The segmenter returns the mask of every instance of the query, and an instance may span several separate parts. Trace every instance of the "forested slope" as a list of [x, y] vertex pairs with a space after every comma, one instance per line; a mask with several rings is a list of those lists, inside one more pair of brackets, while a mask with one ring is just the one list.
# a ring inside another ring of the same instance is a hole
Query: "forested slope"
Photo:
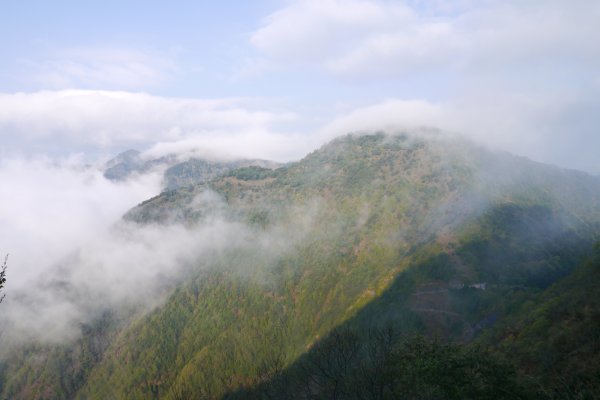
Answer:
[[[587, 175], [540, 164], [506, 154], [495, 154], [458, 139], [438, 136], [349, 135], [335, 140], [301, 160], [272, 171], [256, 167], [240, 168], [206, 183], [165, 192], [133, 209], [124, 217], [129, 223], [166, 225], [183, 224], [190, 229], [208, 224], [235, 224], [239, 235], [223, 237], [224, 245], [188, 266], [163, 302], [150, 313], [111, 310], [74, 345], [20, 349], [2, 365], [2, 393], [5, 398], [115, 398], [144, 399], [219, 398], [225, 395], [256, 396], [266, 393], [251, 389], [290, 376], [336, 332], [358, 332], [359, 338], [370, 337], [368, 332], [389, 327], [394, 333], [394, 350], [414, 355], [413, 348], [427, 348], [451, 358], [476, 363], [480, 356], [462, 348], [403, 339], [408, 334], [420, 333], [460, 343], [494, 343], [493, 336], [502, 338], [498, 353], [511, 344], [503, 328], [525, 324], [524, 309], [553, 290], [555, 282], [565, 282], [590, 253], [600, 230], [600, 180]], [[516, 378], [508, 371], [496, 384], [484, 379], [488, 389], [501, 382], [521, 390]], [[311, 387], [309, 392], [322, 398], [331, 398], [326, 384], [322, 389]], [[489, 369], [504, 368], [504, 360], [489, 357]], [[435, 388], [424, 398], [435, 398], [446, 393]], [[567, 285], [567, 291], [578, 291], [577, 282]], [[467, 392], [482, 397], [484, 390]], [[468, 393], [457, 391], [455, 399]]]

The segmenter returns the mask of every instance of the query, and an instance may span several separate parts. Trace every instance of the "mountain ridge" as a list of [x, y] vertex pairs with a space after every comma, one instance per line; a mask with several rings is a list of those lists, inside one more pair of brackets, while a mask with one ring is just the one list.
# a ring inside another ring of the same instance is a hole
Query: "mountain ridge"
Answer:
[[[600, 181], [591, 176], [550, 167], [512, 156], [488, 152], [466, 142], [447, 139], [377, 134], [340, 137], [300, 160], [269, 171], [237, 169], [202, 183], [164, 192], [129, 211], [124, 218], [132, 223], [158, 225], [186, 224], [190, 229], [215, 220], [241, 224], [247, 238], [232, 242], [207, 259], [199, 260], [164, 303], [150, 313], [117, 327], [100, 354], [96, 355], [79, 382], [65, 387], [60, 367], [46, 385], [56, 397], [97, 398], [123, 397], [132, 398], [181, 398], [181, 391], [202, 398], [218, 398], [235, 389], [254, 386], [262, 363], [281, 353], [281, 367], [290, 367], [339, 326], [349, 324], [362, 330], [389, 323], [402, 331], [438, 334], [450, 340], [469, 342], [476, 341], [514, 310], [571, 273], [589, 253], [600, 232]], [[28, 380], [40, 382], [40, 376], [53, 370], [25, 363], [19, 373], [5, 364], [3, 377], [11, 377], [2, 392], [15, 398], [44, 398], [43, 392], [23, 392]], [[54, 359], [69, 365], [59, 354]]]
[[105, 163], [103, 174], [105, 178], [114, 181], [125, 181], [135, 174], [143, 174], [155, 170], [164, 169], [163, 176], [163, 190], [174, 190], [179, 188], [207, 182], [213, 179], [226, 174], [233, 170], [249, 167], [256, 167], [268, 169], [277, 168], [280, 164], [272, 161], [256, 159], [246, 159], [222, 160], [205, 157], [199, 157], [191, 155], [186, 157], [171, 154], [156, 158], [144, 157], [140, 151], [134, 150], [126, 150]]

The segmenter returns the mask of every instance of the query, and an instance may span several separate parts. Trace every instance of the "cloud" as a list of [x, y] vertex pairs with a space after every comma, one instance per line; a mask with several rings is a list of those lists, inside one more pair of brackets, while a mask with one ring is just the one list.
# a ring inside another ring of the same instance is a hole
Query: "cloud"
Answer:
[[[0, 196], [3, 200], [0, 216], [0, 253], [9, 252], [9, 283], [5, 289], [6, 296], [0, 315], [1, 348], [8, 349], [31, 340], [45, 343], [58, 342], [78, 337], [81, 333], [81, 325], [92, 321], [104, 311], [149, 310], [164, 299], [164, 295], [192, 269], [196, 271], [210, 267], [224, 252], [233, 249], [254, 254], [250, 258], [260, 265], [268, 265], [271, 260], [286, 251], [303, 235], [314, 212], [314, 204], [290, 214], [292, 230], [283, 226], [273, 226], [265, 230], [258, 230], [229, 218], [223, 211], [227, 204], [219, 195], [208, 190], [201, 192], [184, 206], [208, 214], [200, 223], [184, 225], [174, 223], [140, 225], [121, 220], [121, 216], [134, 205], [158, 193], [160, 178], [158, 174], [139, 176], [126, 182], [116, 183], [106, 180], [98, 169], [82, 164], [81, 159], [75, 157], [67, 159], [5, 159], [0, 164]], [[250, 268], [251, 261], [243, 266]]]
[[[107, 310], [121, 311], [133, 307], [137, 309], [150, 309], [161, 301], [165, 292], [178, 282], [186, 269], [193, 263], [195, 268], [202, 268], [208, 259], [229, 246], [236, 246], [249, 233], [244, 226], [218, 219], [191, 230], [180, 225], [160, 226], [153, 225], [143, 226], [123, 222], [117, 223], [110, 229], [95, 230], [88, 241], [71, 244], [71, 249], [60, 258], [46, 259], [36, 266], [36, 276], [31, 277], [21, 285], [11, 284], [0, 322], [5, 328], [6, 340], [20, 342], [31, 340], [46, 342], [60, 342], [80, 336], [80, 325], [90, 322], [101, 313]], [[24, 259], [28, 261], [29, 256], [11, 257], [11, 267], [19, 264]], [[41, 252], [47, 250], [46, 245], [42, 244]], [[19, 275], [14, 267], [11, 275]]]
[[436, 102], [421, 100], [388, 99], [378, 103], [358, 108], [334, 118], [320, 129], [319, 137], [327, 139], [349, 132], [381, 130], [389, 131], [416, 130], [423, 128], [432, 128], [465, 136], [480, 144], [496, 149], [501, 149], [539, 161], [600, 174], [600, 165], [596, 149], [600, 148], [600, 137], [596, 128], [600, 125], [600, 116], [593, 111], [600, 102], [600, 90], [586, 90], [558, 94], [553, 96], [495, 92], [472, 94], [451, 102]]
[[424, 69], [447, 70], [466, 72], [492, 66], [495, 72], [514, 63], [546, 63], [563, 62], [568, 58], [580, 61], [593, 61], [597, 66], [600, 53], [594, 39], [600, 35], [600, 28], [596, 22], [600, 16], [600, 5], [584, 1], [564, 2], [557, 1], [509, 2], [492, 1], [480, 2], [460, 2], [459, 6], [449, 7], [433, 1], [395, 2], [356, 0], [333, 0], [319, 1], [305, 0], [295, 2], [267, 17], [262, 27], [253, 34], [250, 42], [266, 56], [283, 63], [311, 65], [340, 77], [380, 78], [384, 76], [400, 76]]
[[158, 193], [162, 176], [153, 173], [125, 183], [115, 183], [104, 179], [101, 170], [88, 166], [76, 157], [62, 159], [14, 157], [2, 159], [0, 163], [0, 196], [3, 200], [0, 210], [0, 237], [1, 251], [11, 254], [11, 287], [18, 287], [39, 272], [40, 266], [53, 264], [70, 251], [94, 237], [98, 231], [106, 230], [132, 206]]
[[391, 20], [385, 13], [390, 12], [401, 21], [410, 19], [410, 10], [402, 6], [392, 6], [387, 9], [374, 2], [362, 1], [350, 1], [327, 0], [323, 1], [304, 1], [294, 2], [289, 6], [268, 16], [265, 25], [253, 34], [251, 38], [252, 44], [267, 54], [278, 58], [296, 61], [312, 61], [331, 56], [335, 56], [349, 48], [348, 44], [361, 39], [363, 35], [368, 35], [373, 26], [386, 25]]
[[53, 52], [53, 56], [42, 60], [29, 59], [20, 61], [21, 69], [18, 74], [19, 79], [28, 82], [32, 82], [46, 89], [64, 89], [77, 88], [86, 89], [131, 90], [153, 88], [161, 86], [171, 80], [179, 69], [171, 57], [162, 56], [152, 51], [142, 51], [135, 49], [112, 47], [83, 47], [57, 51]]
[[122, 215], [133, 206], [157, 194], [160, 189], [161, 174], [149, 174], [118, 183], [106, 180], [99, 169], [85, 165], [79, 157], [64, 159], [37, 158], [29, 159], [14, 157], [0, 162], [0, 196], [3, 200], [0, 210], [0, 242], [2, 254], [10, 252], [9, 265], [9, 281], [0, 321], [3, 339], [58, 341], [79, 335], [79, 324], [92, 320], [99, 312], [120, 305], [137, 305], [140, 301], [152, 304], [160, 298], [160, 290], [165, 282], [172, 282], [185, 263], [207, 249], [216, 250], [230, 230], [241, 231], [239, 227], [217, 220], [212, 221], [199, 229], [192, 231], [181, 226], [152, 226], [140, 227], [130, 223], [120, 222]]
[[390, 131], [394, 131], [404, 129], [410, 129], [431, 127], [435, 127], [443, 120], [444, 111], [441, 106], [422, 100], [411, 100], [389, 99], [376, 104], [358, 108], [348, 113], [339, 116], [327, 124], [322, 128], [323, 136], [330, 138], [350, 132], [371, 131], [375, 130]]
[[[62, 140], [71, 151], [79, 146], [122, 147], [126, 146], [145, 147], [157, 142], [171, 142], [202, 138], [204, 142], [221, 141], [223, 136], [250, 137], [255, 133], [260, 135], [271, 130], [274, 125], [294, 120], [295, 116], [291, 113], [280, 113], [253, 109], [251, 100], [233, 99], [217, 99], [213, 100], [159, 97], [143, 93], [77, 90], [31, 92], [30, 93], [0, 94], [0, 137], [4, 139], [4, 144], [17, 143], [19, 149], [27, 149], [40, 140]], [[226, 151], [231, 154], [244, 153], [246, 142], [237, 146], [229, 139]]]
[[170, 154], [176, 154], [183, 157], [194, 156], [210, 159], [234, 159], [238, 158], [263, 159], [281, 162], [286, 162], [299, 159], [322, 144], [324, 139], [320, 135], [307, 133], [279, 133], [268, 130], [246, 130], [238, 132], [212, 132], [208, 135], [195, 135], [185, 139], [172, 141], [158, 142], [142, 153], [142, 157], [155, 158]]
[[160, 157], [168, 154], [197, 155], [214, 158], [262, 158], [283, 162], [298, 159], [337, 135], [363, 130], [399, 127], [432, 127], [464, 134], [490, 146], [494, 146], [542, 161], [600, 174], [600, 168], [592, 149], [600, 144], [596, 129], [600, 124], [600, 118], [594, 110], [600, 102], [600, 89], [597, 85], [581, 88], [567, 86], [555, 91], [506, 89], [504, 83], [485, 80], [457, 96], [443, 101], [420, 98], [409, 99], [394, 97], [349, 109], [337, 116], [325, 113], [325, 118], [301, 128], [297, 125], [311, 119], [311, 115], [281, 110], [277, 104], [249, 99], [202, 99], [168, 98], [141, 93], [97, 91], [65, 91], [7, 94], [0, 94], [0, 136], [4, 154], [34, 152], [38, 145], [47, 152], [46, 143], [61, 143], [62, 154], [101, 147], [110, 157], [127, 147], [143, 150], [146, 157]]

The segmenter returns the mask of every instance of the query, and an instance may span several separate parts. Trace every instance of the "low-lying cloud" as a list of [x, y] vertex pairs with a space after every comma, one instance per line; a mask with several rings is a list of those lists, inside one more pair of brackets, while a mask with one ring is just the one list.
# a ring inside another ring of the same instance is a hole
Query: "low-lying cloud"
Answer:
[[268, 103], [244, 99], [193, 99], [167, 98], [140, 93], [99, 91], [70, 91], [0, 94], [0, 155], [11, 156], [15, 153], [35, 154], [49, 151], [63, 155], [78, 151], [108, 158], [128, 148], [143, 150], [146, 157], [159, 157], [171, 154], [191, 154], [211, 158], [260, 158], [283, 162], [297, 160], [334, 137], [351, 132], [382, 129], [406, 129], [430, 127], [465, 135], [483, 144], [503, 149], [540, 161], [599, 174], [600, 169], [594, 149], [600, 147], [600, 138], [597, 134], [600, 117], [594, 110], [600, 102], [600, 85], [581, 88], [567, 88], [554, 92], [505, 91], [490, 84], [481, 89], [466, 90], [460, 97], [443, 101], [392, 97], [375, 103], [353, 107], [302, 127], [301, 122], [312, 117], [292, 111], [272, 111]]
[[74, 248], [94, 238], [98, 232], [106, 230], [132, 206], [158, 193], [162, 177], [158, 174], [149, 174], [126, 183], [114, 183], [105, 179], [100, 169], [85, 165], [76, 157], [61, 159], [19, 157], [0, 160], [0, 196], [2, 200], [0, 211], [0, 240], [2, 252], [11, 252], [11, 286], [21, 286], [34, 274], [39, 273], [40, 266], [52, 264]]
[[375, 104], [357, 108], [334, 119], [320, 129], [322, 137], [331, 138], [344, 132], [378, 130], [396, 131], [405, 129], [430, 128], [464, 136], [482, 145], [511, 152], [518, 155], [526, 156], [534, 160], [569, 168], [582, 170], [594, 174], [600, 174], [600, 164], [595, 150], [600, 147], [600, 137], [596, 129], [600, 124], [600, 115], [591, 111], [600, 101], [600, 91], [591, 90], [580, 93], [571, 94], [565, 93], [561, 96], [527, 96], [485, 93], [468, 96], [456, 102], [434, 102], [418, 100], [389, 99]]
[[[140, 226], [130, 222], [119, 222], [110, 228], [102, 231], [96, 231], [83, 243], [76, 245], [56, 259], [46, 258], [37, 264], [35, 274], [29, 276], [27, 280], [20, 279], [18, 268], [23, 261], [31, 261], [29, 255], [16, 253], [10, 260], [11, 268], [11, 278], [10, 291], [1, 315], [5, 338], [11, 342], [25, 343], [29, 340], [44, 342], [62, 342], [79, 336], [81, 324], [92, 322], [99, 314], [107, 310], [120, 310], [129, 308], [148, 309], [160, 302], [165, 292], [180, 280], [182, 272], [193, 262], [198, 269], [210, 257], [227, 247], [232, 246], [244, 239], [249, 240], [243, 226], [216, 218], [192, 229], [179, 225], [150, 225]], [[43, 254], [47, 250], [42, 243], [38, 251]]]
[[[0, 136], [4, 141], [3, 148], [34, 148], [35, 141], [46, 140], [61, 140], [68, 151], [94, 146], [107, 149], [123, 148], [129, 146], [148, 146], [157, 142], [171, 142], [199, 138], [218, 141], [224, 135], [242, 136], [269, 132], [272, 126], [294, 118], [293, 113], [280, 113], [254, 109], [241, 99], [202, 99], [168, 98], [141, 93], [106, 91], [66, 90], [29, 93], [0, 94]], [[243, 153], [244, 143], [230, 151]]]
[[133, 176], [125, 182], [116, 183], [105, 179], [100, 168], [85, 165], [76, 157], [60, 160], [11, 158], [0, 162], [0, 178], [3, 183], [0, 192], [4, 205], [0, 210], [0, 252], [10, 252], [6, 295], [0, 315], [0, 337], [9, 348], [28, 342], [59, 343], [80, 336], [82, 324], [91, 322], [106, 310], [137, 309], [147, 310], [159, 303], [170, 288], [180, 281], [183, 273], [210, 267], [212, 261], [231, 249], [256, 252], [265, 263], [288, 249], [302, 233], [302, 227], [311, 214], [309, 209], [297, 213], [293, 230], [274, 226], [265, 231], [227, 217], [225, 200], [210, 190], [202, 191], [183, 206], [202, 212], [204, 216], [201, 222], [194, 224], [176, 222], [177, 218], [156, 223], [140, 224], [122, 219], [123, 214], [138, 203], [155, 195], [160, 191], [161, 176], [159, 171]]

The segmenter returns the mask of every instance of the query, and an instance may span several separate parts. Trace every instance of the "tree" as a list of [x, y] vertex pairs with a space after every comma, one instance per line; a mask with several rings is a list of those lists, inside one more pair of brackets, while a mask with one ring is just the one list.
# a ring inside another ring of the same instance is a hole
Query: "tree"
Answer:
[[[6, 281], [6, 273], [7, 265], [8, 253], [5, 257], [4, 261], [0, 269], [0, 293], [4, 286], [4, 285]], [[3, 294], [0, 298], [0, 303], [2, 302], [5, 296], [5, 294]]]

